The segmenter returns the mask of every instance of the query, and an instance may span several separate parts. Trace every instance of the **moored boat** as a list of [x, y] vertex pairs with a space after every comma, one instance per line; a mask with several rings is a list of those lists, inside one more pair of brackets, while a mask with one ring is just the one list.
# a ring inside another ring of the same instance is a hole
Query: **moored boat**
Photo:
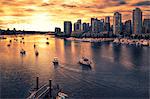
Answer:
[[54, 65], [58, 65], [59, 63], [59, 61], [57, 57], [55, 57], [53, 61], [52, 61]]
[[142, 43], [143, 46], [148, 46], [148, 44], [149, 46], [148, 41], [144, 40]]
[[39, 54], [39, 53], [36, 49], [35, 54], [37, 57]]
[[20, 54], [25, 55], [26, 53], [27, 52], [23, 49], [21, 49], [20, 52]]
[[49, 42], [46, 42], [47, 45], [49, 45]]
[[10, 45], [12, 44], [7, 44], [8, 47], [12, 46]]

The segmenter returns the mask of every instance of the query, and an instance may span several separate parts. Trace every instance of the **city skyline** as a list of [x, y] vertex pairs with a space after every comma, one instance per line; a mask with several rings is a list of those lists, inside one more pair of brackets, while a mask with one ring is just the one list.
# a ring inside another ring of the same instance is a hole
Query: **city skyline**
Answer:
[[81, 21], [90, 23], [90, 20], [92, 17], [100, 19], [103, 18], [104, 20], [106, 16], [110, 16], [110, 21], [112, 25], [113, 15], [116, 11], [121, 12], [122, 16], [122, 22], [124, 22], [128, 20], [132, 20], [132, 13], [133, 9], [137, 7], [141, 9], [143, 13], [143, 19], [148, 18], [150, 18], [149, 12], [150, 12], [148, 5], [149, 6], [150, 5], [150, 1], [144, 0], [110, 0], [110, 1], [106, 3], [106, 0], [87, 0], [89, 1], [83, 0], [82, 1], [76, 0], [34, 0], [30, 1], [26, 0], [13, 0], [9, 1], [5, 0], [2, 0], [1, 4], [0, 2], [1, 7], [0, 12], [0, 27], [1, 29], [5, 29], [9, 28], [11, 29], [15, 28], [18, 30], [29, 30], [50, 31], [54, 31], [55, 27], [59, 27], [63, 30], [63, 22], [66, 21], [72, 21], [72, 23], [74, 23], [79, 19], [83, 20]]

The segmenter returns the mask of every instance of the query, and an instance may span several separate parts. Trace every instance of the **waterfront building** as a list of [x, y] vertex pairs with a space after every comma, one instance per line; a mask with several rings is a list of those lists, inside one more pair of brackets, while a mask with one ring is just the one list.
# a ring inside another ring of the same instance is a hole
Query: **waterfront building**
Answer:
[[99, 27], [98, 25], [99, 30], [98, 28], [99, 31], [97, 32], [103, 32], [104, 30], [104, 25], [105, 27], [104, 23], [104, 19], [102, 19], [99, 21], [100, 23]]
[[116, 34], [117, 35], [121, 33], [122, 31], [122, 16], [119, 12], [115, 12], [113, 18], [113, 34]]
[[55, 35], [57, 35], [61, 33], [61, 28], [57, 27], [55, 27]]
[[92, 31], [93, 22], [95, 19], [96, 18], [91, 18], [91, 25], [90, 23], [91, 31]]
[[98, 19], [96, 18], [91, 18], [91, 32], [94, 33], [98, 33]]
[[110, 30], [110, 18], [111, 17], [107, 16], [105, 18], [105, 31], [109, 32]]
[[65, 35], [70, 36], [72, 32], [72, 25], [71, 21], [64, 21], [64, 31]]
[[124, 27], [126, 35], [127, 34], [131, 34], [132, 32], [131, 20], [126, 20], [128, 21], [125, 21]]
[[132, 22], [133, 20], [133, 33], [136, 34], [141, 34], [142, 32], [142, 12], [140, 8], [135, 8], [133, 11]]
[[81, 32], [82, 30], [81, 26], [82, 27], [81, 19], [78, 19], [80, 20], [76, 20], [78, 21], [74, 23], [74, 31], [77, 32]]
[[88, 32], [90, 28], [89, 23], [84, 23], [82, 24], [83, 32]]
[[102, 20], [97, 20], [97, 25], [96, 29], [97, 27], [97, 32], [95, 33], [100, 33], [101, 32], [103, 27], [101, 26], [103, 25], [101, 21]]
[[143, 24], [143, 32], [146, 33], [150, 33], [150, 19], [144, 19]]
[[99, 33], [103, 31], [104, 31], [104, 19], [99, 20], [96, 18], [91, 18], [91, 32], [94, 33]]

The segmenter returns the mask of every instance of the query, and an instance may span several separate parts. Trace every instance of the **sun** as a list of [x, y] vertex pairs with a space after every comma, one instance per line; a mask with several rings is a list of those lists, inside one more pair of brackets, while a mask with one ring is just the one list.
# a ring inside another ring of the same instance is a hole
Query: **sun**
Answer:
[[40, 29], [45, 30], [50, 30], [50, 27], [52, 23], [51, 20], [51, 16], [49, 14], [45, 13], [38, 13], [40, 14], [36, 14], [32, 16], [32, 22], [31, 23], [34, 27], [35, 28], [38, 30]]
[[48, 0], [43, 0], [44, 3], [48, 3], [50, 1]]

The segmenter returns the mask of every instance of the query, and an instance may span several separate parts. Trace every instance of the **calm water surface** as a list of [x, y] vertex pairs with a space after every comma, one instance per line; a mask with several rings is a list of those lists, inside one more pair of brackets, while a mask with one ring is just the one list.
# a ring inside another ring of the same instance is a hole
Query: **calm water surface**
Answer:
[[[117, 99], [149, 99], [149, 72], [150, 72], [149, 65], [150, 47], [139, 47], [127, 45], [118, 45], [110, 43], [96, 43], [65, 41], [62, 39], [55, 38], [51, 36], [43, 35], [26, 35], [23, 40], [25, 44], [20, 43], [21, 37], [8, 36], [7, 40], [0, 40], [0, 82], [1, 90], [0, 94], [1, 98], [26, 98], [29, 94], [29, 90], [35, 87], [35, 77], [39, 76], [40, 80], [40, 85], [47, 83], [49, 79], [52, 79], [54, 84], [58, 83], [65, 92], [68, 93], [69, 97], [75, 99], [106, 99], [110, 98]], [[77, 63], [81, 56], [86, 56], [92, 59], [94, 63], [91, 69], [87, 67], [81, 66]], [[58, 57], [60, 61], [60, 66], [54, 67], [51, 61], [52, 61], [54, 57]], [[21, 47], [27, 51], [27, 54], [23, 56], [20, 55], [20, 51]], [[39, 51], [39, 55], [37, 58], [34, 53], [35, 49]], [[10, 47], [6, 46], [12, 38], [12, 42]], [[14, 37], [18, 39], [18, 41], [13, 41]], [[36, 49], [32, 46], [35, 44], [37, 45]], [[48, 40], [50, 43], [48, 46], [46, 43]], [[50, 38], [47, 40], [46, 38]]]

